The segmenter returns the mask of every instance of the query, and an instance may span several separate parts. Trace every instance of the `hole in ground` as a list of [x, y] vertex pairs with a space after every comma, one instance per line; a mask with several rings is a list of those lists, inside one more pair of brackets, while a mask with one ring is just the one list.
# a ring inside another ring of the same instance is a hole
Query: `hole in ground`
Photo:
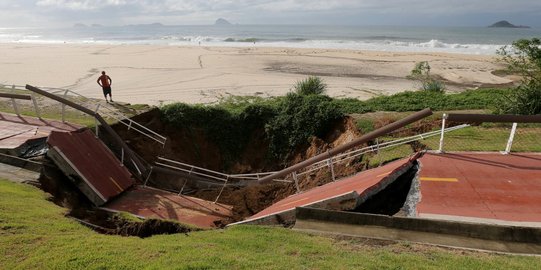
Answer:
[[[127, 213], [116, 213], [108, 211], [95, 207], [77, 188], [60, 170], [53, 166], [44, 166], [39, 180], [41, 189], [53, 196], [49, 200], [62, 207], [68, 208], [69, 212], [66, 216], [74, 219], [100, 233], [112, 235], [135, 236], [143, 238], [161, 234], [187, 233], [191, 231], [201, 230], [200, 229], [172, 221], [155, 219], [148, 219], [144, 220]], [[52, 161], [47, 161], [52, 164]]]
[[369, 198], [363, 203], [352, 211], [362, 213], [378, 214], [391, 216], [396, 215], [403, 215], [401, 211], [406, 201], [413, 180], [418, 170], [417, 166], [412, 166], [412, 167], [383, 189]]

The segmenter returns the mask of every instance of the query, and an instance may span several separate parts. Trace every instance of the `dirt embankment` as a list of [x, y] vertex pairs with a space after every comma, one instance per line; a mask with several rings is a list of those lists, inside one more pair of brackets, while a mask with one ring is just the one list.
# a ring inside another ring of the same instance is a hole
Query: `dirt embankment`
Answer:
[[[201, 128], [193, 127], [187, 127], [177, 128], [165, 125], [161, 120], [158, 109], [132, 118], [136, 121], [169, 138], [164, 148], [146, 138], [131, 131], [127, 131], [125, 127], [117, 125], [115, 129], [124, 138], [133, 149], [150, 163], [154, 162], [157, 156], [162, 156], [186, 163], [217, 171], [223, 171], [223, 159], [218, 146], [208, 138]], [[227, 222], [240, 220], [262, 210], [275, 202], [297, 192], [294, 183], [275, 183], [267, 185], [253, 185], [246, 187], [226, 187], [220, 197], [219, 202], [234, 206], [235, 218]], [[353, 119], [349, 117], [345, 117], [334, 125], [323, 138], [312, 138], [310, 144], [292, 150], [290, 157], [286, 162], [288, 166], [325, 152], [332, 148], [349, 142], [360, 136]], [[226, 172], [231, 174], [273, 171], [282, 169], [278, 162], [269, 159], [267, 143], [263, 129], [253, 133], [245, 149], [228, 168]], [[299, 177], [299, 188], [304, 190], [327, 183], [332, 181], [329, 170], [322, 170]], [[337, 177], [353, 174], [364, 167], [359, 157], [335, 166], [335, 173]], [[205, 199], [214, 201], [221, 189], [197, 190], [190, 195]], [[153, 183], [160, 183], [179, 181], [173, 177], [161, 176], [168, 179], [161, 179]], [[167, 185], [162, 188], [175, 189], [171, 185]]]

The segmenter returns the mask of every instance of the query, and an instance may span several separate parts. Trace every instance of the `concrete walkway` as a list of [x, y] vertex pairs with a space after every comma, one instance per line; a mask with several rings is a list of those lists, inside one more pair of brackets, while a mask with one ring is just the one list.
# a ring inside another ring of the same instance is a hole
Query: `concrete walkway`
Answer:
[[76, 125], [59, 121], [40, 119], [34, 117], [20, 116], [0, 112], [0, 150], [4, 150], [4, 152], [17, 148], [26, 143], [27, 141], [36, 139], [45, 138], [53, 131], [59, 131], [66, 132], [78, 130], [81, 126]]
[[417, 206], [417, 217], [509, 225], [534, 226], [541, 228], [541, 154], [516, 154], [504, 155], [497, 153], [456, 153], [440, 154], [428, 153], [418, 160], [421, 164], [420, 181], [420, 188], [421, 198]]
[[292, 195], [278, 202], [240, 223], [267, 224], [290, 222], [294, 222], [294, 211], [296, 207], [304, 207], [308, 206], [336, 210], [351, 210], [355, 208], [368, 198], [380, 191], [395, 180], [412, 166], [418, 155], [395, 161], [380, 167], [361, 172], [349, 178], [343, 179], [317, 187], [307, 191]]

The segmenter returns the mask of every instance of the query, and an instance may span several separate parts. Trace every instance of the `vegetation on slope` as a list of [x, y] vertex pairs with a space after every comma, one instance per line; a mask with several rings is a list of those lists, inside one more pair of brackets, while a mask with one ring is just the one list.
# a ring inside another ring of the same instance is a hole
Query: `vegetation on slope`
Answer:
[[488, 269], [537, 269], [541, 267], [541, 260], [536, 257], [526, 257], [457, 251], [406, 243], [375, 242], [377, 245], [368, 245], [365, 240], [342, 240], [316, 236], [312, 236], [287, 229], [255, 226], [237, 226], [223, 230], [193, 232], [188, 234], [162, 235], [145, 238], [101, 235], [64, 216], [66, 209], [61, 208], [46, 200], [46, 194], [34, 187], [0, 180], [0, 269], [139, 269], [143, 268], [164, 269], [363, 269], [378, 269], [382, 268], [395, 269], [447, 269], [451, 268]]

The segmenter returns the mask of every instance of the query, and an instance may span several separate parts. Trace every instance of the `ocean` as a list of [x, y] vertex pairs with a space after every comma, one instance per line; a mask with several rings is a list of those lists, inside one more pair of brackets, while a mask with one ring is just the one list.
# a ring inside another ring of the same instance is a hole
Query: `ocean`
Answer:
[[66, 28], [47, 29], [43, 28], [0, 28], [0, 43], [68, 44], [111, 44], [140, 45], [144, 44], [155, 45], [185, 46], [272, 47], [339, 49], [414, 52], [440, 52], [474, 54], [495, 54], [499, 48], [521, 38], [541, 37], [541, 28], [499, 28], [477, 27], [417, 27], [395, 26], [334, 26], [278, 25], [182, 26], [167, 26], [159, 24], [150, 25], [110, 26], [77, 26]]

